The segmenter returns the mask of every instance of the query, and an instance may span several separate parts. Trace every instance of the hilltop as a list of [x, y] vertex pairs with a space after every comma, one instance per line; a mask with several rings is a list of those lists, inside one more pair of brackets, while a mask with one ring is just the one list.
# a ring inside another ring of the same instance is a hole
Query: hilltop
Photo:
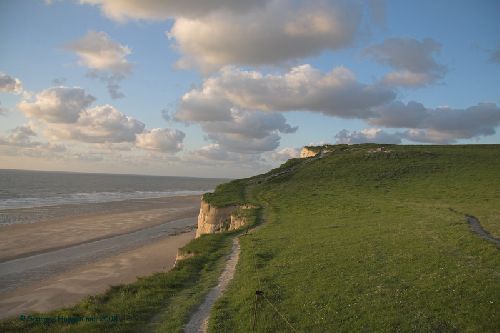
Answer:
[[[289, 160], [280, 167], [265, 174], [220, 185], [213, 194], [206, 195], [204, 199], [215, 206], [246, 203], [262, 207], [259, 217], [262, 224], [254, 233], [240, 238], [242, 254], [233, 284], [212, 313], [210, 327], [212, 332], [246, 332], [254, 324], [256, 331], [293, 331], [292, 327], [301, 332], [356, 331], [447, 331], [493, 332], [500, 328], [497, 301], [500, 295], [498, 284], [498, 246], [471, 231], [466, 215], [474, 215], [493, 237], [500, 237], [500, 145], [413, 146], [364, 144], [360, 145], [332, 145], [306, 148], [317, 155], [306, 158]], [[260, 298], [255, 296], [256, 290], [261, 290], [265, 296]]]

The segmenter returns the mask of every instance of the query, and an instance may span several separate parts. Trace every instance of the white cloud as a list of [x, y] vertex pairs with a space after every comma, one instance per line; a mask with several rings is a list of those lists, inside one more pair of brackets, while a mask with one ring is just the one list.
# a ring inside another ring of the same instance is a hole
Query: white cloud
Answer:
[[219, 144], [224, 149], [226, 149], [230, 152], [250, 154], [256, 154], [275, 149], [279, 146], [281, 137], [278, 133], [273, 132], [266, 136], [261, 138], [248, 138], [235, 133], [210, 133], [207, 135], [208, 139]]
[[205, 163], [218, 162], [239, 162], [241, 156], [249, 156], [230, 152], [225, 149], [221, 148], [220, 144], [210, 144], [193, 151], [189, 152], [183, 156], [183, 160], [187, 162]]
[[21, 81], [17, 78], [11, 76], [2, 72], [0, 72], [0, 92], [10, 93], [17, 94], [21, 94], [23, 91], [23, 87]]
[[208, 120], [192, 119], [191, 121], [198, 122], [205, 133], [207, 133], [207, 139], [219, 145], [221, 148], [231, 152], [242, 153], [258, 153], [272, 150], [278, 147], [281, 138], [279, 133], [293, 133], [298, 129], [289, 125], [281, 114], [268, 112], [241, 110], [234, 108], [229, 111], [229, 118], [226, 120]]
[[[96, 99], [80, 88], [53, 87], [38, 93], [34, 101], [23, 101], [18, 104], [18, 108], [44, 128], [44, 135], [51, 140], [69, 140], [78, 142], [95, 144], [94, 147], [110, 150], [130, 150], [134, 146], [141, 149], [165, 152], [176, 152], [182, 149], [182, 142], [185, 136], [184, 132], [174, 129], [154, 129], [144, 132], [145, 125], [136, 119], [124, 114], [111, 105], [101, 105], [90, 108], [91, 103]], [[24, 142], [11, 136], [3, 139], [4, 144], [8, 138], [12, 142]], [[19, 135], [28, 133], [19, 131]]]
[[434, 76], [426, 73], [417, 73], [406, 70], [399, 70], [401, 71], [392, 72], [385, 75], [383, 81], [385, 83], [392, 86], [419, 87], [424, 86], [438, 78]]
[[264, 6], [269, 0], [205, 0], [201, 1], [197, 0], [146, 0], [80, 0], [80, 3], [99, 6], [102, 12], [109, 18], [116, 21], [121, 22], [129, 20], [165, 20], [169, 18], [180, 16], [191, 17], [199, 17], [204, 16], [214, 11], [221, 10], [237, 13], [245, 12], [259, 6]]
[[411, 101], [406, 104], [399, 101], [395, 101], [387, 105], [385, 105], [375, 109], [374, 116], [368, 120], [369, 124], [374, 125], [393, 128], [415, 128], [419, 126], [428, 115], [428, 111], [423, 104], [417, 102]]
[[87, 76], [98, 79], [106, 83], [109, 92], [112, 98], [120, 98], [125, 96], [119, 90], [121, 81], [127, 76], [130, 75], [133, 65], [127, 58], [131, 53], [131, 49], [111, 39], [109, 35], [104, 32], [89, 31], [85, 36], [80, 39], [70, 43], [65, 46], [68, 50], [74, 51], [79, 58], [79, 64], [89, 69]]
[[212, 166], [219, 166], [224, 165], [227, 167], [234, 167], [240, 169], [251, 169], [254, 173], [258, 170], [265, 170], [269, 168], [269, 166], [260, 154], [248, 154], [232, 152], [228, 151], [220, 146], [219, 144], [211, 144], [187, 153], [182, 156], [182, 161], [189, 164]]
[[442, 78], [446, 72], [446, 67], [436, 62], [433, 56], [441, 51], [441, 44], [432, 39], [428, 38], [421, 41], [411, 38], [390, 38], [385, 40], [380, 44], [372, 45], [364, 50], [364, 54], [372, 57], [378, 62], [387, 65], [396, 69], [396, 71], [387, 74], [382, 81], [387, 84], [396, 86], [417, 87], [422, 86], [436, 81]]
[[110, 105], [103, 105], [82, 111], [81, 112], [76, 122], [69, 124], [51, 125], [47, 130], [47, 135], [52, 138], [62, 140], [73, 140], [90, 143], [109, 143], [134, 142], [136, 138], [136, 134], [139, 134], [143, 132], [145, 125], [141, 122], [120, 112], [114, 107]]
[[271, 113], [255, 111], [256, 112], [233, 109], [231, 111], [232, 120], [228, 121], [210, 121], [202, 123], [202, 128], [209, 133], [221, 133], [236, 134], [246, 138], [264, 138], [274, 131], [278, 131], [282, 133], [292, 133], [296, 131], [297, 127], [292, 127], [287, 123], [285, 118], [280, 113]]
[[209, 144], [211, 145], [204, 146], [197, 150], [191, 153], [184, 157], [185, 160], [192, 161], [208, 160], [211, 161], [222, 161], [229, 160], [231, 155], [227, 150], [221, 148], [219, 144]]
[[31, 137], [35, 137], [37, 135], [29, 125], [22, 125], [24, 126], [19, 126], [9, 132], [11, 133], [6, 137], [0, 137], [0, 144], [7, 144], [17, 146], [33, 146], [33, 142], [31, 141]]
[[26, 116], [51, 123], [74, 123], [79, 117], [80, 113], [88, 107], [96, 98], [86, 93], [84, 89], [77, 87], [61, 87], [48, 88], [37, 94], [34, 101], [22, 100], [17, 106]]
[[0, 146], [3, 148], [1, 152], [10, 155], [18, 155], [20, 154], [28, 156], [41, 157], [52, 157], [57, 155], [66, 151], [66, 147], [62, 144], [46, 143], [32, 140], [38, 136], [30, 125], [22, 125], [10, 130], [8, 136], [0, 136]]
[[286, 74], [274, 74], [264, 75], [255, 71], [245, 71], [231, 67], [226, 67], [217, 74], [206, 79], [200, 88], [194, 89], [184, 95], [174, 116], [179, 121], [199, 123], [210, 141], [231, 152], [242, 153], [259, 153], [276, 149], [281, 141], [280, 133], [294, 133], [296, 129], [287, 124], [286, 120], [280, 112], [299, 110], [317, 112], [344, 118], [360, 118], [365, 119], [373, 115], [371, 109], [394, 100], [395, 94], [392, 90], [379, 86], [369, 86], [358, 82], [352, 72], [343, 67], [336, 68], [328, 73], [323, 73], [309, 65], [303, 65], [292, 68]]
[[181, 131], [176, 129], [162, 128], [155, 128], [143, 133], [136, 134], [136, 146], [143, 149], [156, 151], [168, 153], [174, 153], [180, 151], [183, 147], [182, 142], [186, 134]]
[[341, 131], [335, 135], [336, 141], [338, 143], [348, 144], [371, 143], [394, 144], [401, 144], [402, 135], [399, 133], [388, 133], [378, 128], [368, 128], [360, 131], [349, 131], [345, 129]]
[[253, 71], [245, 71], [231, 67], [226, 67], [216, 75], [205, 80], [201, 88], [192, 90], [182, 97], [176, 116], [178, 120], [191, 121], [225, 120], [230, 118], [230, 109], [234, 107], [251, 110], [278, 111], [294, 111], [298, 110], [320, 112], [328, 115], [346, 118], [366, 118], [371, 115], [371, 108], [382, 105], [393, 100], [396, 95], [392, 90], [374, 85], [366, 85], [358, 82], [352, 72], [343, 67], [338, 67], [325, 74], [309, 65], [303, 65], [292, 68], [289, 72], [282, 75], [266, 75]]
[[[334, 50], [348, 46], [352, 43], [359, 29], [363, 14], [361, 2], [342, 0], [251, 0], [185, 0], [181, 1], [167, 0], [80, 0], [80, 3], [98, 6], [106, 17], [116, 21], [123, 22], [130, 20], [159, 20], [174, 19], [174, 24], [166, 35], [175, 41], [174, 47], [181, 52], [181, 58], [177, 65], [182, 68], [197, 67], [206, 72], [214, 71], [226, 65], [275, 65], [318, 54], [325, 50]], [[371, 6], [372, 19], [378, 20], [384, 6], [380, 2]]]
[[386, 132], [379, 128], [371, 128], [360, 131], [351, 131], [344, 130], [335, 135], [338, 143], [360, 143], [367, 142], [390, 143], [400, 143], [403, 139], [415, 142], [446, 144], [454, 143], [461, 139], [470, 139], [482, 136], [490, 136], [496, 134], [496, 129], [500, 124], [500, 110], [495, 103], [483, 103], [463, 109], [443, 108], [427, 108], [416, 102], [410, 102], [406, 104], [399, 102], [395, 102], [389, 105], [375, 109], [376, 117], [368, 119], [368, 124], [392, 128], [400, 128], [405, 130], [392, 133]]
[[408, 140], [416, 142], [428, 143], [437, 144], [448, 144], [456, 142], [457, 137], [451, 133], [447, 132], [441, 132], [437, 130], [433, 129], [410, 129], [401, 133], [401, 136]]
[[122, 45], [111, 39], [109, 35], [104, 32], [89, 31], [85, 36], [78, 40], [67, 44], [66, 48], [76, 53], [80, 59], [79, 63], [87, 68], [97, 70], [105, 70], [114, 73], [120, 73], [122, 74], [130, 72], [132, 65], [127, 59], [127, 56], [130, 55], [131, 51], [127, 46]]
[[295, 148], [287, 147], [270, 153], [270, 158], [274, 161], [285, 161], [292, 158], [298, 158], [300, 155], [300, 148]]
[[309, 1], [273, 0], [266, 5], [258, 7], [253, 10], [238, 14], [227, 11], [215, 11], [201, 17], [178, 16], [167, 36], [175, 41], [176, 48], [183, 54], [178, 64], [182, 68], [195, 66], [206, 72], [214, 71], [226, 65], [267, 65], [278, 64], [318, 54], [325, 50], [334, 50], [348, 46], [356, 35], [361, 19], [361, 10], [354, 2], [340, 1], [323, 1], [317, 0]]
[[443, 108], [426, 108], [422, 104], [415, 102], [410, 102], [406, 104], [399, 102], [395, 102], [385, 106], [375, 109], [376, 117], [368, 119], [368, 122], [373, 125], [396, 128], [409, 128], [414, 130], [408, 133], [408, 138], [414, 141], [431, 142], [453, 142], [457, 139], [468, 139], [480, 136], [487, 136], [495, 134], [495, 128], [500, 125], [500, 110], [495, 103], [483, 103], [463, 109]]

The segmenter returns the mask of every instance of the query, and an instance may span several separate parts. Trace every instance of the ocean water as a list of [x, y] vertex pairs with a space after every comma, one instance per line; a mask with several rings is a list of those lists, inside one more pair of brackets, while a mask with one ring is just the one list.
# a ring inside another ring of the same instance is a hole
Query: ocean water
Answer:
[[0, 224], [23, 222], [31, 222], [44, 217], [59, 216], [61, 211], [67, 206], [74, 210], [92, 210], [94, 206], [104, 207], [103, 203], [184, 195], [198, 195], [213, 190], [215, 186], [228, 180], [222, 179], [179, 177], [129, 175], [96, 174], [11, 170], [0, 170]]

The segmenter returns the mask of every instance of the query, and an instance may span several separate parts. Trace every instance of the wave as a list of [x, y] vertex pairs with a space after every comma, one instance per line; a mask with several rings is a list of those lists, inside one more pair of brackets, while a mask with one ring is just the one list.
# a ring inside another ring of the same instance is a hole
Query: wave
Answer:
[[171, 191], [146, 191], [124, 192], [106, 192], [84, 193], [74, 193], [61, 196], [35, 197], [18, 198], [0, 199], [0, 210], [18, 209], [25, 208], [33, 208], [51, 206], [55, 206], [71, 204], [102, 203], [138, 199], [146, 199], [190, 195], [199, 195], [211, 191], [211, 189], [195, 191], [191, 190]]

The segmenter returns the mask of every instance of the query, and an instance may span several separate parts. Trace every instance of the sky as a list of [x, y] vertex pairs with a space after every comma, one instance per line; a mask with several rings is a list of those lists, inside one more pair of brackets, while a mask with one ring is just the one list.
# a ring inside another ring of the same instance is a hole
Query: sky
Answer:
[[141, 0], [0, 0], [0, 168], [209, 177], [246, 177], [266, 171], [299, 154], [301, 146], [326, 143], [467, 144], [500, 144], [500, 106], [500, 2], [495, 0], [465, 1], [343, 0]]

